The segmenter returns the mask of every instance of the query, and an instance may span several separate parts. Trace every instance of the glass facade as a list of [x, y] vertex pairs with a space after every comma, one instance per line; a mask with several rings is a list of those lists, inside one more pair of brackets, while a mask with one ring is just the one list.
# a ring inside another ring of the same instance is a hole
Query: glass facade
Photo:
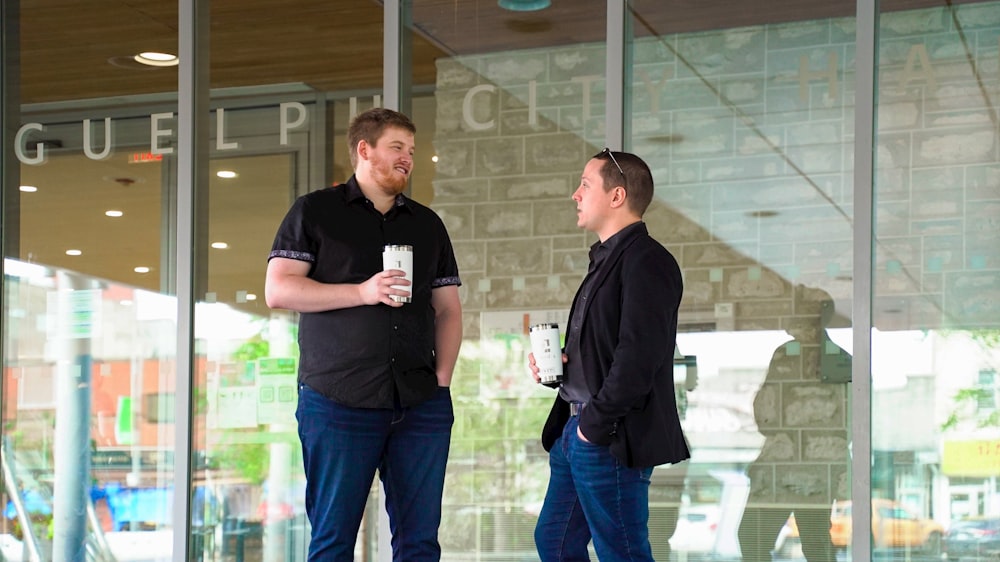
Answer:
[[[651, 233], [679, 259], [685, 282], [673, 381], [692, 460], [654, 471], [650, 493], [650, 537], [656, 560], [985, 560], [1000, 554], [1000, 417], [1000, 125], [1000, 3], [900, 0], [875, 4], [805, 0], [692, 5], [620, 0], [556, 2], [538, 11], [510, 11], [493, 0], [257, 1], [86, 3], [21, 0], [0, 3], [3, 258], [2, 359], [3, 478], [0, 552], [8, 560], [306, 560], [309, 535], [296, 424], [297, 316], [263, 304], [264, 269], [275, 229], [296, 196], [346, 180], [352, 173], [344, 136], [350, 117], [371, 106], [399, 107], [418, 127], [411, 196], [440, 214], [453, 240], [463, 282], [464, 339], [452, 389], [455, 420], [440, 536], [444, 560], [536, 560], [532, 534], [547, 482], [548, 462], [538, 438], [554, 394], [532, 383], [526, 367], [527, 325], [565, 321], [595, 238], [577, 228], [571, 197], [586, 159], [608, 146], [636, 152], [652, 166], [657, 194], [645, 217]], [[357, 560], [389, 560], [387, 526], [376, 481], [354, 553]], [[135, 54], [197, 52], [207, 80], [186, 81], [189, 61], [144, 65]]]
[[1000, 350], [998, 319], [998, 200], [1000, 193], [997, 110], [1000, 93], [997, 53], [1000, 42], [1000, 4], [991, 3], [925, 5], [901, 1], [891, 12], [881, 13], [879, 29], [874, 229], [872, 359], [872, 538], [875, 550], [893, 548], [904, 542], [923, 541], [928, 550], [946, 549], [949, 558], [984, 557], [997, 550], [988, 530], [998, 516], [997, 471], [997, 427], [994, 381]]
[[[532, 533], [547, 483], [548, 458], [539, 441], [540, 430], [551, 405], [552, 391], [534, 384], [526, 369], [527, 325], [556, 321], [565, 327], [572, 295], [587, 268], [588, 239], [576, 226], [575, 208], [570, 198], [579, 181], [582, 163], [603, 147], [606, 4], [603, 0], [587, 0], [575, 3], [587, 18], [544, 17], [552, 26], [540, 26], [538, 13], [505, 14], [494, 3], [478, 2], [456, 4], [418, 0], [413, 3], [413, 25], [439, 37], [450, 56], [436, 59], [437, 72], [426, 84], [413, 80], [414, 103], [426, 97], [435, 109], [435, 119], [422, 134], [432, 141], [433, 152], [417, 159], [418, 165], [431, 164], [425, 159], [434, 154], [431, 205], [445, 221], [455, 249], [463, 283], [461, 288], [465, 337], [453, 382], [456, 421], [453, 433], [441, 535], [444, 556], [451, 560], [516, 560], [536, 558]], [[520, 49], [511, 49], [508, 41], [515, 36], [524, 39]], [[471, 21], [479, 32], [467, 33]]]
[[[654, 471], [653, 491], [662, 508], [653, 512], [659, 559], [703, 552], [755, 562], [803, 556], [812, 561], [833, 560], [838, 542], [830, 537], [831, 504], [851, 498], [848, 427], [851, 333], [853, 215], [852, 172], [853, 74], [849, 65], [855, 46], [853, 2], [832, 2], [827, 8], [843, 17], [787, 21], [787, 14], [762, 14], [736, 29], [717, 19], [701, 30], [676, 32], [668, 14], [638, 8], [633, 15], [632, 67], [629, 85], [631, 135], [625, 140], [634, 151], [651, 158], [657, 189], [656, 206], [646, 213], [654, 235], [679, 256], [686, 281], [678, 353], [691, 359], [697, 376], [676, 381], [693, 458], [685, 465]], [[694, 541], [690, 529], [716, 524], [707, 546]]]

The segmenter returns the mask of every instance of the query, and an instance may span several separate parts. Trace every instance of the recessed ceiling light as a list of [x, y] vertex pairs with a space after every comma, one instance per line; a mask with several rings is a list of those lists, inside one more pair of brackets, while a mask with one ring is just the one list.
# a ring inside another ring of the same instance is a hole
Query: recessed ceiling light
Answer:
[[247, 301], [254, 301], [257, 299], [257, 295], [252, 293], [247, 293], [245, 298], [246, 298]]
[[140, 53], [134, 56], [135, 61], [145, 65], [163, 67], [176, 66], [179, 62], [178, 57], [175, 55], [167, 53], [149, 51]]
[[430, 160], [434, 163], [436, 163], [440, 160], [439, 159], [437, 155], [433, 155]]
[[28, 185], [19, 185], [19, 190], [23, 192], [37, 192], [38, 188], [36, 186]]
[[119, 210], [107, 210], [105, 213], [106, 216], [111, 217], [119, 217], [123, 216], [123, 212]]
[[223, 242], [213, 242], [212, 244], [211, 242], [211, 247], [217, 249], [226, 249], [229, 247], [227, 243]]
[[498, 4], [501, 8], [513, 11], [535, 11], [545, 9], [550, 6], [550, 0], [499, 0]]
[[235, 171], [227, 170], [221, 170], [215, 174], [220, 178], [227, 179], [231, 179], [237, 177], [237, 173]]
[[78, 249], [67, 249], [65, 253], [70, 256], [78, 256], [82, 255], [82, 251]]
[[150, 270], [150, 268], [145, 266], [138, 266], [134, 268], [134, 272], [142, 274], [148, 273]]

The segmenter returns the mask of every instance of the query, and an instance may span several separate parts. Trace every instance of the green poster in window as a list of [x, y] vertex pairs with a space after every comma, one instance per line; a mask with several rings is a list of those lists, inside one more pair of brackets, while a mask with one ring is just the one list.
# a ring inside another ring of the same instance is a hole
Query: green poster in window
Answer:
[[295, 423], [294, 414], [297, 397], [297, 360], [293, 358], [263, 358], [258, 360], [258, 375], [257, 379], [258, 393], [257, 399], [258, 423], [262, 424], [285, 423]]

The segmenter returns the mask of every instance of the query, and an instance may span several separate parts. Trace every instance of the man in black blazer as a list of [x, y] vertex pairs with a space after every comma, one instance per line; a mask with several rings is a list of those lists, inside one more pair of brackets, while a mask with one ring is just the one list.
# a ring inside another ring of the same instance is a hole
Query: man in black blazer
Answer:
[[[534, 535], [541, 561], [589, 561], [587, 546], [592, 539], [600, 561], [653, 561], [648, 534], [648, 489], [653, 466], [683, 461], [690, 456], [681, 428], [674, 396], [673, 362], [682, 280], [677, 261], [662, 245], [650, 237], [641, 217], [653, 198], [653, 179], [647, 164], [637, 155], [605, 149], [587, 163], [573, 198], [577, 205], [578, 226], [596, 234], [599, 239], [591, 248], [589, 271], [576, 295], [570, 313], [564, 352], [564, 380], [542, 433], [542, 444], [550, 454], [550, 481]], [[536, 381], [540, 381], [533, 355], [529, 355], [529, 365]]]

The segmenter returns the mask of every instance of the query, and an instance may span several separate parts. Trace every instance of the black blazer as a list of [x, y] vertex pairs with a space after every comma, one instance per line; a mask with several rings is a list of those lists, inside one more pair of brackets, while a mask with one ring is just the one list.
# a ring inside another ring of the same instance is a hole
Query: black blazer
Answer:
[[[581, 361], [591, 398], [580, 415], [580, 430], [591, 442], [609, 447], [612, 454], [628, 467], [647, 467], [686, 460], [690, 455], [680, 424], [674, 394], [673, 363], [679, 306], [683, 288], [680, 269], [671, 253], [650, 236], [644, 223], [625, 234], [597, 271], [591, 296], [583, 304], [575, 297], [572, 307], [585, 306], [580, 338], [581, 357], [569, 357], [568, 361]], [[560, 436], [569, 416], [569, 403], [557, 397], [542, 432], [542, 446], [548, 451]]]

